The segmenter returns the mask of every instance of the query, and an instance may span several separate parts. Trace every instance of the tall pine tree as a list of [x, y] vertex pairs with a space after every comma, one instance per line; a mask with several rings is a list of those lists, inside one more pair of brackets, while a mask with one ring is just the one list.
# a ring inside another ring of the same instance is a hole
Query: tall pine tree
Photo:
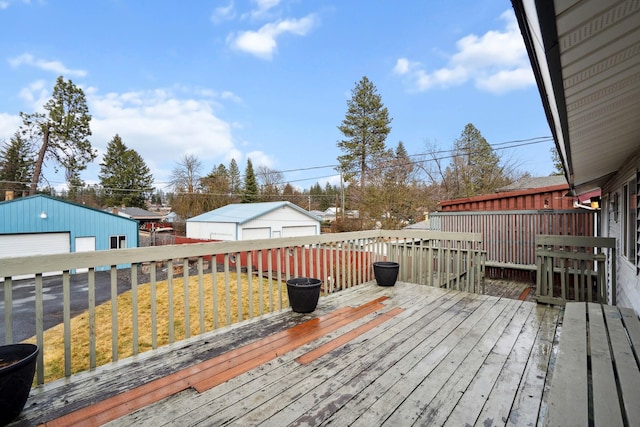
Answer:
[[141, 157], [135, 150], [127, 148], [117, 133], [107, 146], [107, 150], [100, 165], [101, 166], [99, 178], [105, 195], [105, 204], [109, 206], [124, 206], [145, 208], [147, 200], [153, 192], [153, 177], [149, 168]]
[[[32, 140], [40, 140], [40, 146], [35, 164], [30, 190], [30, 194], [35, 194], [41, 175], [45, 159], [51, 159], [55, 165], [61, 167], [66, 171], [66, 176], [75, 179], [79, 178], [79, 172], [85, 169], [88, 163], [94, 160], [97, 155], [88, 138], [91, 134], [90, 125], [91, 116], [89, 113], [84, 92], [70, 80], [65, 81], [63, 77], [59, 76], [53, 89], [52, 97], [44, 106], [46, 113], [36, 113], [30, 114], [20, 113], [23, 123], [21, 128], [22, 134]], [[71, 182], [70, 186], [78, 183]]]
[[352, 97], [347, 103], [347, 113], [342, 123], [338, 128], [345, 137], [345, 139], [338, 141], [337, 145], [345, 154], [338, 157], [340, 169], [344, 174], [345, 180], [349, 181], [356, 176], [360, 178], [360, 188], [364, 190], [367, 172], [376, 158], [385, 152], [385, 140], [391, 129], [389, 125], [392, 120], [389, 116], [387, 108], [383, 105], [381, 97], [377, 92], [376, 88], [365, 75], [352, 91]]
[[470, 197], [476, 195], [489, 194], [501, 187], [511, 182], [511, 177], [506, 173], [499, 157], [480, 132], [473, 124], [469, 123], [454, 144], [454, 154], [451, 162], [445, 171], [445, 185], [450, 198]]
[[250, 158], [247, 161], [247, 166], [245, 171], [244, 184], [244, 188], [242, 194], [241, 203], [254, 203], [259, 201], [259, 196], [258, 185], [255, 173]]

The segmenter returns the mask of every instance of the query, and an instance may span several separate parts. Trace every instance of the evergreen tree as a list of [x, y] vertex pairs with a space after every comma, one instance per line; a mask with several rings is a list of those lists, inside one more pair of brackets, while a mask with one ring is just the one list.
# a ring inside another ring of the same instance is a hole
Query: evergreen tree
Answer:
[[337, 146], [345, 153], [338, 157], [340, 168], [344, 175], [346, 182], [355, 177], [360, 177], [360, 188], [364, 190], [367, 172], [371, 167], [372, 162], [385, 151], [385, 140], [391, 130], [388, 110], [384, 106], [375, 86], [365, 75], [352, 91], [352, 97], [347, 103], [347, 114], [338, 129], [347, 138], [337, 142]]
[[480, 132], [473, 124], [469, 123], [454, 144], [454, 151], [452, 161], [445, 171], [445, 185], [450, 198], [470, 197], [475, 195], [488, 194], [511, 182], [511, 178], [506, 174], [499, 157]]
[[85, 96], [83, 91], [70, 80], [65, 82], [62, 76], [59, 76], [53, 89], [52, 97], [44, 106], [46, 113], [20, 114], [23, 121], [21, 128], [23, 136], [28, 135], [29, 139], [41, 141], [30, 187], [30, 194], [35, 194], [45, 159], [51, 159], [55, 165], [65, 169], [68, 177], [77, 178], [79, 172], [85, 169], [87, 164], [95, 159], [97, 153], [92, 147], [88, 139], [91, 134], [90, 125], [91, 115], [89, 115]]
[[0, 183], [1, 189], [0, 200], [4, 200], [5, 195], [5, 191], [14, 191], [14, 197], [21, 197], [23, 193], [27, 191], [33, 175], [34, 164], [31, 147], [26, 140], [22, 138], [19, 132], [16, 132], [9, 142], [5, 142], [0, 150]]
[[215, 168], [206, 176], [202, 180], [202, 185], [203, 189], [207, 195], [210, 202], [209, 206], [209, 210], [215, 209], [229, 204], [231, 199], [230, 191], [229, 174], [227, 169], [224, 164], [219, 164], [218, 168]]
[[551, 174], [552, 175], [564, 175], [564, 166], [559, 154], [555, 146], [550, 149], [552, 156], [552, 158], [554, 169]]
[[258, 185], [254, 170], [250, 159], [248, 159], [246, 168], [245, 172], [244, 183], [244, 188], [242, 194], [241, 203], [254, 203], [259, 201]]
[[127, 148], [117, 133], [107, 145], [107, 150], [100, 165], [100, 183], [104, 189], [105, 205], [112, 206], [145, 207], [147, 198], [152, 194], [153, 177], [149, 168], [141, 157], [135, 150]]
[[230, 190], [234, 195], [238, 195], [242, 189], [241, 174], [238, 166], [235, 159], [231, 159], [228, 170]]

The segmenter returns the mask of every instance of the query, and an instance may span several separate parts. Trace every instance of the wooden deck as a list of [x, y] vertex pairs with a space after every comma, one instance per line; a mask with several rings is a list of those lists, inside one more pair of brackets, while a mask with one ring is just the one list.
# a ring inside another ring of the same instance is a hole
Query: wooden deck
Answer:
[[367, 284], [322, 298], [316, 311], [308, 316], [287, 311], [269, 315], [112, 364], [34, 390], [22, 415], [13, 425], [101, 425], [207, 425], [358, 425], [362, 426], [453, 425], [540, 425], [546, 412], [545, 400], [550, 374], [548, 367], [553, 365], [560, 310], [526, 301], [472, 294], [398, 282], [393, 288]]

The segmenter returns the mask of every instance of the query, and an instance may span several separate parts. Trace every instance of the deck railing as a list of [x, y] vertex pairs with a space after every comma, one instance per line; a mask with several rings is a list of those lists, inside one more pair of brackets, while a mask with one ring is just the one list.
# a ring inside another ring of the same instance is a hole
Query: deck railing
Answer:
[[[314, 277], [322, 280], [324, 295], [373, 280], [372, 263], [378, 260], [391, 260], [400, 262], [399, 280], [475, 292], [483, 292], [484, 260], [481, 235], [424, 231], [388, 231], [378, 230], [303, 237], [230, 242], [217, 242], [0, 259], [0, 277], [4, 279], [0, 309], [4, 323], [4, 342], [14, 343], [14, 287], [33, 286], [34, 303], [29, 308], [35, 327], [33, 342], [40, 346], [36, 374], [36, 382], [41, 385], [49, 374], [44, 367], [52, 346], [61, 346], [64, 352], [60, 376], [68, 377], [73, 373], [184, 339], [240, 321], [287, 308], [286, 281], [292, 277]], [[56, 344], [45, 341], [46, 314], [51, 303], [43, 291], [47, 273], [55, 272], [62, 288], [62, 342]], [[85, 327], [72, 326], [72, 297], [86, 298]], [[106, 281], [108, 289], [99, 291], [108, 294], [106, 322], [97, 325], [98, 311], [106, 307], [96, 303], [97, 287]], [[98, 351], [98, 329], [109, 330], [110, 351]], [[72, 365], [72, 353], [86, 353], [86, 360], [82, 367]], [[88, 341], [78, 349], [76, 342], [81, 335]], [[127, 289], [126, 304], [121, 298], [123, 282]], [[32, 275], [32, 279], [15, 280], [11, 277]]]
[[539, 235], [554, 235], [593, 236], [595, 230], [596, 212], [577, 209], [570, 210], [528, 210], [461, 212], [436, 212], [429, 215], [429, 230], [464, 233], [469, 232], [482, 233], [484, 246], [487, 253], [486, 267], [493, 270], [506, 269], [522, 270], [526, 272], [535, 271], [536, 259], [534, 236]]
[[[538, 302], [562, 305], [569, 301], [585, 301], [616, 305], [616, 245], [615, 238], [567, 236], [537, 235], [536, 240], [537, 270], [536, 297]], [[611, 264], [610, 286], [607, 288], [607, 257]]]

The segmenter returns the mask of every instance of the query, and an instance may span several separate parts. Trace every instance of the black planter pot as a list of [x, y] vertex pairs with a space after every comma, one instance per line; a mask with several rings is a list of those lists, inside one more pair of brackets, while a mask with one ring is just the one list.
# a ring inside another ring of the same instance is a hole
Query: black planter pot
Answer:
[[309, 313], [314, 311], [317, 305], [319, 299], [321, 284], [321, 280], [313, 278], [298, 277], [287, 280], [287, 289], [290, 306], [294, 312], [303, 313]]
[[18, 417], [26, 402], [33, 382], [38, 352], [38, 347], [33, 344], [11, 344], [0, 346], [0, 426], [4, 426]]
[[378, 285], [383, 286], [391, 286], [395, 285], [398, 277], [399, 269], [399, 263], [395, 262], [383, 261], [373, 263], [374, 276]]

